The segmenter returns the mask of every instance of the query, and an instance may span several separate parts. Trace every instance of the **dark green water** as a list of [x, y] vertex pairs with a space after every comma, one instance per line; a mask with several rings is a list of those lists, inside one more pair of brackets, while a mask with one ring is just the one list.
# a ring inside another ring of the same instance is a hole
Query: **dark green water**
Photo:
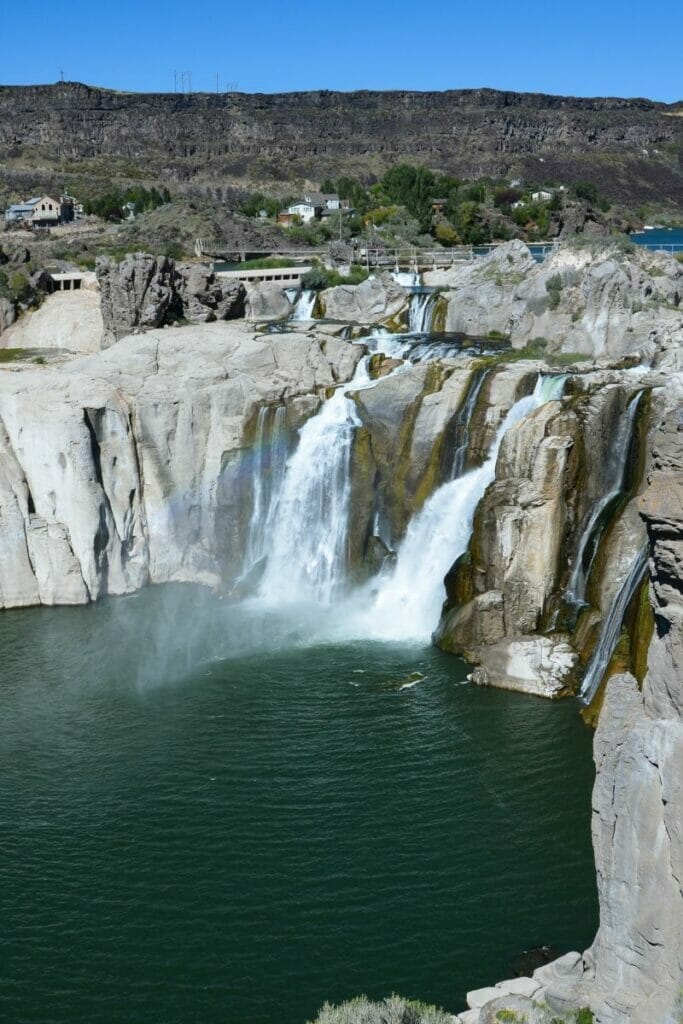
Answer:
[[[509, 975], [511, 959], [524, 947], [545, 943], [583, 949], [597, 924], [589, 827], [592, 740], [571, 703], [556, 704], [463, 685], [465, 665], [433, 649], [369, 644], [304, 645], [272, 623], [213, 601], [196, 589], [156, 589], [88, 608], [14, 611], [0, 616], [3, 665], [0, 697], [0, 1019], [7, 1024], [90, 1024], [110, 1021], [155, 1024], [304, 1024], [325, 1000], [398, 992], [460, 1009], [465, 990]], [[415, 669], [427, 678], [412, 689], [395, 688]]]

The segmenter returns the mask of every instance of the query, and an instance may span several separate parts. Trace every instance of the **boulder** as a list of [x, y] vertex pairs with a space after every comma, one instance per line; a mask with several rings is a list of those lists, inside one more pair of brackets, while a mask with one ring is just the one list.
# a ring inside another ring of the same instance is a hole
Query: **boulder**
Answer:
[[380, 274], [371, 276], [359, 285], [342, 285], [323, 290], [320, 294], [321, 315], [330, 319], [367, 324], [378, 323], [394, 317], [408, 305], [408, 296], [405, 290], [395, 282], [391, 274], [385, 272]]
[[244, 315], [244, 286], [238, 282], [222, 280], [204, 265], [176, 264], [169, 257], [137, 253], [125, 257], [118, 264], [108, 257], [100, 257], [97, 261], [97, 276], [100, 285], [105, 347], [130, 334], [160, 327], [167, 323], [184, 319], [197, 324], [236, 318]]

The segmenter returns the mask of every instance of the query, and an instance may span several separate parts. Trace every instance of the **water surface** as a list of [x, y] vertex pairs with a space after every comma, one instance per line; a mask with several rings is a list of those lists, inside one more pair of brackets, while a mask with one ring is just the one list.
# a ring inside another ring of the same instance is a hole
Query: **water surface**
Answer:
[[[590, 836], [591, 738], [571, 703], [555, 704], [464, 684], [466, 668], [459, 660], [422, 645], [314, 641], [310, 611], [288, 623], [221, 603], [195, 588], [156, 588], [86, 608], [13, 610], [0, 616], [3, 668], [0, 689], [0, 1018], [13, 1024], [89, 1024], [107, 1021], [164, 1024], [303, 1024], [323, 1002], [364, 992], [376, 998], [393, 990], [460, 1009], [465, 990], [507, 976], [514, 956], [524, 947], [545, 943], [583, 949], [597, 924]], [[426, 677], [409, 687], [413, 671]]]

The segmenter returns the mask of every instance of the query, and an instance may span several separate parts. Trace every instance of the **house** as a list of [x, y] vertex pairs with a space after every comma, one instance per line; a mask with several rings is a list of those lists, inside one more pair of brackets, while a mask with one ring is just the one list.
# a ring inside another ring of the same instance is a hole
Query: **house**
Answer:
[[532, 193], [531, 197], [534, 202], [549, 202], [552, 198], [552, 193], [548, 191], [544, 190], [539, 190], [539, 191]]
[[56, 226], [62, 222], [62, 203], [57, 199], [51, 196], [47, 195], [33, 200], [29, 200], [29, 203], [33, 205], [34, 211], [30, 221], [31, 227], [49, 227]]
[[34, 197], [24, 202], [10, 205], [5, 211], [5, 221], [8, 226], [22, 224], [28, 227], [48, 228], [73, 221], [84, 216], [83, 206], [74, 197], [64, 194], [57, 198], [47, 195]]
[[278, 215], [278, 223], [294, 223], [297, 217], [301, 223], [308, 223], [313, 220], [325, 218], [342, 209], [348, 212], [349, 208], [349, 200], [343, 200], [336, 194], [325, 194], [317, 192], [310, 192], [305, 194], [303, 198], [293, 203]]
[[525, 200], [519, 199], [511, 204], [511, 209], [519, 209], [523, 207], [528, 204], [524, 201]]

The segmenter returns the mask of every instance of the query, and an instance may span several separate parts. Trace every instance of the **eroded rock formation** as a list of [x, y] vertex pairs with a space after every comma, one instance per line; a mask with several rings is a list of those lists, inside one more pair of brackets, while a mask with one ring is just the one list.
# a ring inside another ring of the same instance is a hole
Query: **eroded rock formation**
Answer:
[[107, 257], [100, 257], [97, 262], [97, 275], [100, 287], [105, 347], [130, 334], [160, 327], [168, 323], [185, 320], [195, 323], [206, 323], [237, 318], [243, 315], [245, 295], [243, 284], [222, 279], [202, 264], [177, 264], [168, 257], [137, 253], [125, 257], [118, 263]]
[[538, 351], [559, 351], [612, 360], [631, 353], [650, 358], [670, 347], [678, 348], [676, 336], [683, 326], [683, 266], [671, 256], [642, 249], [624, 253], [617, 248], [561, 246], [542, 263], [536, 265], [524, 243], [513, 240], [483, 259], [469, 262], [448, 271], [436, 271], [424, 274], [425, 284], [446, 288], [443, 300], [447, 305], [445, 330], [485, 336], [494, 330], [509, 337], [514, 347], [521, 348], [535, 341]]

